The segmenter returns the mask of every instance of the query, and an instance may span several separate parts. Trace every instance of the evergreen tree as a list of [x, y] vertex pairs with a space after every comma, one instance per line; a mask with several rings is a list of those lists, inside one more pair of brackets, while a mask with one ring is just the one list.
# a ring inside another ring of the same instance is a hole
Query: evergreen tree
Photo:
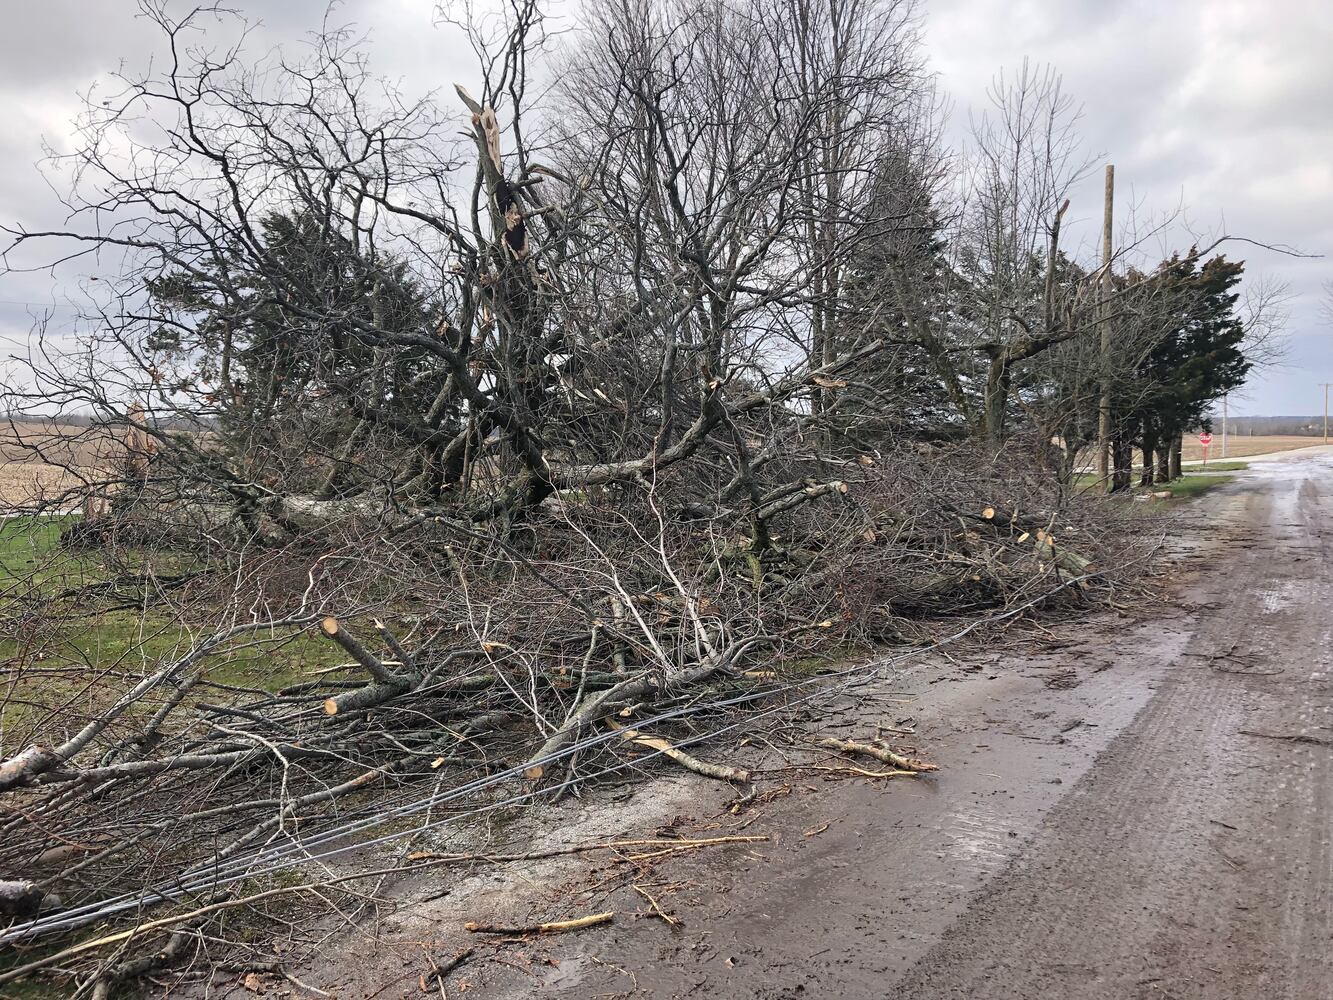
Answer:
[[1246, 330], [1235, 310], [1244, 263], [1217, 256], [1200, 265], [1194, 251], [1184, 257], [1177, 254], [1160, 266], [1159, 275], [1172, 321], [1167, 332], [1145, 359], [1138, 374], [1144, 388], [1136, 409], [1145, 453], [1145, 482], [1152, 482], [1151, 454], [1164, 455], [1176, 439], [1189, 429], [1209, 426], [1208, 411], [1217, 399], [1242, 385], [1252, 365], [1244, 350]]
[[[366, 253], [311, 214], [267, 214], [258, 225], [262, 267], [254, 267], [254, 253], [224, 256], [194, 270], [172, 272], [148, 282], [148, 292], [159, 321], [148, 346], [185, 361], [197, 385], [213, 387], [206, 397], [214, 409], [204, 415], [239, 475], [260, 482], [279, 477], [318, 491], [336, 486], [326, 478], [330, 455], [352, 457], [373, 438], [380, 446], [391, 446], [396, 416], [415, 422], [430, 409], [442, 377], [424, 351], [377, 352], [360, 331], [367, 328], [424, 332], [432, 328], [432, 308], [399, 261]], [[301, 289], [300, 299], [325, 304], [314, 318], [293, 305], [292, 286]], [[458, 414], [437, 414], [437, 425]]]

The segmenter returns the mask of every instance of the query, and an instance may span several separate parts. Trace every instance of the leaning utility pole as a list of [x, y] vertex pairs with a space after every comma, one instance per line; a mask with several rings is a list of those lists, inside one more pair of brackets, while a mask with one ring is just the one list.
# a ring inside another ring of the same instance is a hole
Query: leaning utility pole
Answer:
[[1104, 222], [1102, 257], [1102, 300], [1100, 304], [1100, 346], [1101, 390], [1099, 404], [1098, 425], [1097, 468], [1099, 479], [1108, 493], [1115, 488], [1109, 474], [1108, 454], [1110, 446], [1111, 418], [1111, 385], [1110, 364], [1111, 336], [1109, 319], [1110, 313], [1114, 171], [1114, 165], [1107, 164], [1105, 175]]

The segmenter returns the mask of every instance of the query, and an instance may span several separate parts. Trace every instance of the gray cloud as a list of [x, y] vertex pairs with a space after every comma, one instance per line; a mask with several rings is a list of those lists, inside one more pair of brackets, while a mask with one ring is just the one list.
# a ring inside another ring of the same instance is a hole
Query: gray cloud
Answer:
[[[1183, 204], [1187, 210], [1170, 234], [1172, 244], [1187, 244], [1193, 234], [1235, 233], [1316, 253], [1333, 252], [1333, 62], [1327, 55], [1333, 35], [1333, 6], [1318, 0], [1260, 4], [1251, 0], [1214, 0], [1206, 5], [1140, 0], [932, 0], [926, 4], [926, 38], [931, 60], [956, 105], [954, 135], [960, 137], [970, 109], [984, 109], [986, 87], [999, 67], [1017, 67], [1025, 56], [1061, 69], [1067, 90], [1084, 105], [1083, 129], [1089, 154], [1103, 154], [1118, 166], [1120, 218], [1160, 216]], [[32, 165], [41, 157], [43, 137], [59, 149], [67, 146], [80, 92], [122, 66], [140, 70], [155, 51], [154, 34], [131, 0], [48, 0], [12, 11], [0, 50], [0, 218], [33, 222], [58, 216], [58, 202]], [[1320, 286], [1333, 276], [1327, 260], [1296, 260], [1239, 244], [1229, 252], [1291, 285], [1289, 364], [1258, 377], [1236, 409], [1251, 413], [1315, 412], [1322, 402], [1314, 383], [1333, 380], [1333, 338], [1319, 314]], [[433, 25], [433, 0], [345, 0], [331, 14], [333, 23], [354, 25], [371, 35], [373, 67], [416, 95], [470, 76], [470, 56], [448, 30]], [[325, 0], [234, 0], [257, 27], [251, 48], [293, 47], [324, 18]], [[26, 335], [29, 307], [14, 302], [61, 303], [65, 278], [34, 274], [8, 276], [0, 287], [0, 337], [15, 341]], [[1095, 240], [1101, 179], [1092, 177], [1074, 193], [1075, 239]]]
[[[1207, 4], [1049, 0], [934, 0], [927, 9], [927, 42], [942, 83], [961, 109], [985, 107], [985, 89], [998, 66], [1017, 66], [1025, 57], [1055, 65], [1063, 74], [1066, 89], [1084, 106], [1083, 131], [1090, 151], [1117, 165], [1119, 224], [1125, 224], [1129, 204], [1158, 217], [1184, 204], [1183, 217], [1170, 233], [1173, 244], [1225, 232], [1321, 254], [1333, 252], [1333, 65], [1328, 55], [1333, 37], [1333, 7], [1319, 0], [1262, 4], [1247, 0], [1215, 0]], [[1329, 260], [1299, 260], [1237, 243], [1225, 252], [1246, 260], [1252, 276], [1269, 275], [1290, 284], [1288, 364], [1256, 376], [1232, 412], [1313, 414], [1323, 405], [1317, 382], [1333, 381], [1333, 332], [1320, 314], [1321, 284], [1333, 278]], [[1074, 193], [1074, 211], [1084, 240], [1094, 239], [1100, 211], [1100, 177], [1091, 178]]]

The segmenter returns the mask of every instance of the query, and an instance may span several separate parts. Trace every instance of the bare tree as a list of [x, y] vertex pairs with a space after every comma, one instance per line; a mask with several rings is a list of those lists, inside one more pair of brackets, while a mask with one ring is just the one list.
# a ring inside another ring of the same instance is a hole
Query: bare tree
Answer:
[[[904, 0], [589, 0], [578, 32], [556, 43], [535, 0], [511, 0], [483, 21], [449, 5], [478, 58], [481, 86], [414, 101], [377, 79], [354, 36], [330, 23], [302, 51], [250, 59], [243, 24], [219, 6], [177, 17], [150, 2], [166, 59], [87, 111], [70, 167], [69, 221], [56, 230], [11, 230], [9, 266], [104, 265], [86, 320], [72, 338], [38, 337], [1, 396], [18, 448], [66, 474], [19, 510], [50, 535], [41, 565], [4, 583], [2, 612], [18, 640], [9, 694], [23, 722], [0, 733], [0, 792], [23, 804], [0, 821], [0, 860], [26, 882], [13, 896], [20, 920], [0, 937], [13, 942], [189, 899], [191, 920], [216, 914], [238, 885], [333, 857], [370, 838], [392, 843], [630, 765], [604, 720], [626, 710], [688, 744], [710, 738], [712, 721], [789, 685], [772, 667], [897, 635], [911, 621], [1032, 605], [1054, 592], [1087, 601], [1134, 540], [1091, 529], [1098, 507], [1078, 507], [1041, 471], [893, 436], [924, 399], [951, 432], [967, 424], [997, 443], [1027, 362], [1086, 331], [1089, 276], [1060, 253], [1062, 196], [1079, 168], [1057, 77], [1029, 72], [998, 87], [1000, 118], [981, 127], [974, 197], [956, 189], [939, 142], [939, 101], [922, 67], [914, 6]], [[132, 622], [122, 654], [52, 658], [81, 621]], [[89, 986], [117, 982], [115, 969], [77, 963]], [[555, 69], [551, 93], [534, 94], [537, 62]], [[244, 945], [200, 934], [201, 950]]]

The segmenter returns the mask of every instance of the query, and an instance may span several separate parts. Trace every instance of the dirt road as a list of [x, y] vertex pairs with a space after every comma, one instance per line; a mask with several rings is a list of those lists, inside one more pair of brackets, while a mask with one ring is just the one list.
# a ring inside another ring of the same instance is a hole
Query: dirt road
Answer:
[[551, 945], [554, 973], [480, 987], [474, 995], [587, 997], [627, 990], [651, 997], [1154, 998], [1333, 998], [1333, 672], [1333, 456], [1321, 455], [1266, 465], [1206, 499], [1213, 541], [1194, 556], [1197, 573], [1178, 604], [1147, 620], [1099, 626], [1047, 656], [905, 677], [899, 703], [945, 770], [931, 783], [830, 784], [768, 816], [777, 844], [672, 874], [687, 889], [671, 898], [686, 926], [674, 931], [651, 919]]
[[[507, 832], [535, 849], [648, 834], [664, 825], [702, 836], [743, 833], [769, 840], [674, 857], [632, 877], [683, 926], [669, 927], [626, 882], [619, 860], [558, 859], [427, 875], [402, 887], [384, 919], [331, 942], [299, 978], [335, 997], [419, 997], [427, 962], [474, 945], [474, 956], [449, 981], [449, 994], [473, 997], [834, 998], [1164, 1000], [1264, 997], [1333, 1000], [1333, 454], [1318, 452], [1260, 464], [1188, 508], [1198, 523], [1177, 538], [1179, 583], [1165, 605], [1062, 629], [1036, 656], [993, 653], [921, 664], [809, 721], [812, 726], [852, 737], [878, 724], [911, 729], [942, 771], [924, 780], [793, 780], [785, 794], [736, 817], [723, 805], [734, 793], [727, 785], [671, 770], [649, 784], [533, 811]], [[615, 910], [614, 924], [508, 944], [479, 941], [462, 930], [465, 920], [523, 923]], [[250, 995], [237, 981], [209, 997]]]

